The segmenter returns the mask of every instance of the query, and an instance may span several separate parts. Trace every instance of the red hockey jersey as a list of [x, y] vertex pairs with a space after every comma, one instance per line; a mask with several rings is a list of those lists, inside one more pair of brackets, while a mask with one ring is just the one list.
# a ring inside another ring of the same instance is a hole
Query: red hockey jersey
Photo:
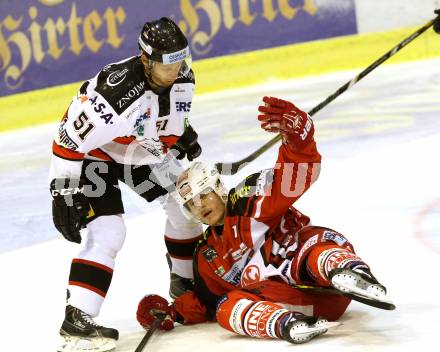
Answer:
[[275, 278], [294, 285], [294, 280], [290, 275], [291, 256], [297, 247], [296, 232], [310, 222], [309, 218], [291, 206], [311, 185], [318, 178], [321, 158], [313, 139], [303, 150], [295, 152], [283, 145], [280, 147], [277, 161], [274, 167], [249, 176], [240, 184], [229, 191], [225, 220], [223, 226], [209, 227], [204, 234], [204, 240], [200, 242], [194, 257], [195, 293], [210, 310], [214, 309], [219, 297], [232, 290], [245, 287], [268, 278]]

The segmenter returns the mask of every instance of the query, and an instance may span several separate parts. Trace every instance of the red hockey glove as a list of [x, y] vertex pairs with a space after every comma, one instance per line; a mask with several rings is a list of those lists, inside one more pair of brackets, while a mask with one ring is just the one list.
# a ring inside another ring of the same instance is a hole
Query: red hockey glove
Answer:
[[136, 316], [138, 321], [143, 328], [148, 329], [156, 318], [156, 314], [166, 314], [166, 316], [159, 326], [159, 329], [164, 330], [170, 330], [174, 328], [174, 322], [176, 319], [176, 311], [172, 305], [165, 299], [158, 295], [151, 294], [143, 297], [139, 303]]
[[258, 119], [261, 123], [261, 127], [268, 132], [280, 133], [284, 144], [289, 146], [294, 150], [301, 150], [309, 143], [313, 136], [314, 132], [314, 127], [313, 122], [308, 114], [298, 108], [293, 104], [287, 101], [273, 97], [269, 97], [265, 96], [263, 99], [264, 105], [259, 106], [258, 110], [264, 114], [258, 115]]
[[194, 292], [188, 290], [180, 296], [176, 298], [174, 302], [174, 306], [177, 312], [178, 317], [177, 321], [186, 324], [192, 324], [201, 323], [209, 320], [208, 312], [206, 307], [203, 303], [197, 296]]

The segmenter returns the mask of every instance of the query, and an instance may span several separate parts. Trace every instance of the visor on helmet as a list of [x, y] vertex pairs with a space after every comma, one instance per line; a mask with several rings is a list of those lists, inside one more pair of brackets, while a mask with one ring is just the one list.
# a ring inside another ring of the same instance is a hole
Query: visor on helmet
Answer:
[[201, 199], [205, 196], [211, 193], [212, 192], [216, 192], [210, 187], [208, 187], [206, 188], [197, 194], [192, 197], [192, 198], [187, 200], [183, 205], [186, 209], [190, 211], [190, 207], [200, 207], [201, 205]]
[[181, 50], [175, 52], [169, 53], [164, 53], [154, 49], [149, 45], [143, 42], [141, 34], [138, 40], [139, 45], [141, 49], [145, 52], [150, 60], [166, 65], [169, 65], [181, 62], [181, 67], [179, 72], [178, 77], [182, 77], [188, 74], [191, 69], [192, 65], [192, 58], [190, 50], [188, 46]]

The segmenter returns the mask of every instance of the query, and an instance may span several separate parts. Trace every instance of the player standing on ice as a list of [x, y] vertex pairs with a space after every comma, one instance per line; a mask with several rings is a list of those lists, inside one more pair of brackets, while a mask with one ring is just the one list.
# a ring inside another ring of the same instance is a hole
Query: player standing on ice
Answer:
[[[221, 326], [237, 334], [263, 338], [278, 338], [294, 343], [302, 343], [322, 334], [337, 324], [328, 321], [338, 319], [344, 312], [352, 299], [380, 308], [390, 310], [395, 308], [386, 295], [386, 290], [372, 274], [369, 267], [354, 251], [353, 247], [343, 235], [331, 229], [312, 225], [309, 218], [291, 206], [303, 194], [319, 176], [321, 159], [314, 140], [314, 126], [310, 117], [290, 102], [271, 97], [264, 97], [264, 106], [259, 106], [261, 126], [266, 131], [280, 133], [283, 140], [275, 167], [249, 176], [240, 184], [227, 193], [216, 169], [195, 161], [180, 177], [177, 183], [177, 197], [188, 213], [209, 226], [197, 248], [194, 258], [195, 289], [178, 297], [172, 305], [160, 296], [150, 295], [144, 297], [138, 306], [137, 319], [144, 327], [148, 327], [159, 313], [168, 314], [160, 327], [166, 330], [173, 328], [173, 322], [195, 323], [216, 319]], [[294, 312], [285, 305], [295, 305]]]
[[[172, 164], [174, 155], [179, 159], [185, 156], [190, 161], [199, 156], [201, 148], [197, 141], [197, 134], [187, 122], [192, 100], [195, 80], [191, 67], [191, 59], [187, 39], [174, 22], [166, 18], [144, 24], [138, 40], [140, 54], [106, 66], [96, 76], [82, 84], [61, 122], [53, 144], [50, 178], [50, 190], [53, 197], [53, 219], [55, 226], [68, 241], [81, 243], [80, 229], [87, 227], [87, 236], [80, 251], [71, 263], [66, 311], [60, 333], [64, 341], [59, 351], [93, 350], [104, 351], [113, 349], [118, 338], [118, 330], [100, 326], [91, 319], [97, 316], [111, 283], [116, 256], [124, 242], [126, 230], [122, 216], [124, 212], [118, 181], [124, 182], [150, 203], [174, 188], [174, 181], [163, 177]], [[172, 266], [170, 293], [172, 297], [179, 295], [192, 278], [192, 253], [202, 231], [200, 224], [185, 217], [173, 197], [169, 197], [164, 207], [168, 216], [165, 239]]]

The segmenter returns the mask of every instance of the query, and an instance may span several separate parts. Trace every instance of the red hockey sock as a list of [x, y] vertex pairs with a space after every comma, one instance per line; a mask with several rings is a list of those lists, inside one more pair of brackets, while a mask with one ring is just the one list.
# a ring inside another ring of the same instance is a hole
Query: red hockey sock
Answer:
[[337, 268], [351, 268], [357, 266], [362, 266], [368, 268], [361, 258], [354, 253], [347, 249], [339, 246], [333, 243], [326, 244], [319, 244], [312, 249], [308, 256], [306, 265], [309, 273], [316, 281], [319, 285], [326, 286], [330, 286], [331, 284], [329, 279], [328, 279], [330, 271]]
[[218, 322], [223, 328], [241, 335], [245, 335], [260, 338], [281, 338], [280, 325], [280, 321], [289, 311], [283, 308], [278, 304], [268, 301], [262, 301], [260, 297], [250, 293], [238, 290], [235, 290], [230, 292], [221, 299], [217, 308], [216, 317]]

